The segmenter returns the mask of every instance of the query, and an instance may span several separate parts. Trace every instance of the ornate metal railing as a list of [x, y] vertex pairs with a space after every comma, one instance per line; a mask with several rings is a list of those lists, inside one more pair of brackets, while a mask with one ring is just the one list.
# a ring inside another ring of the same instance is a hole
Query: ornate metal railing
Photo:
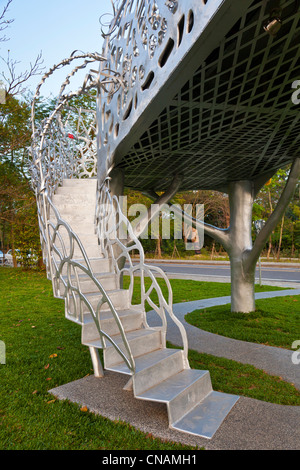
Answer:
[[[132, 226], [128, 219], [124, 214], [119, 201], [118, 197], [111, 195], [110, 186], [110, 178], [106, 178], [104, 182], [100, 187], [97, 194], [96, 221], [96, 226], [102, 253], [108, 258], [112, 260], [114, 270], [121, 285], [123, 276], [129, 276], [129, 296], [131, 304], [133, 304], [133, 296], [140, 288], [140, 296], [138, 296], [144, 316], [144, 324], [148, 327], [147, 316], [147, 311], [149, 307], [159, 316], [161, 323], [160, 327], [164, 339], [166, 340], [167, 326], [167, 314], [170, 318], [177, 326], [181, 334], [184, 354], [187, 365], [188, 343], [185, 329], [181, 323], [174, 314], [173, 309], [173, 294], [170, 282], [163, 270], [157, 267], [146, 264], [144, 250], [140, 241], [136, 236]], [[160, 278], [163, 289], [157, 279]], [[164, 295], [163, 290], [166, 290], [167, 296]], [[135, 258], [132, 257], [135, 252]]]
[[[107, 341], [111, 343], [118, 352], [132, 372], [134, 372], [135, 366], [133, 356], [122, 325], [117, 312], [106, 291], [99, 280], [95, 276], [88, 257], [82, 244], [78, 236], [74, 233], [69, 224], [62, 219], [58, 211], [48, 196], [46, 195], [38, 199], [43, 203], [46, 196], [47, 210], [52, 215], [47, 219], [45, 228], [43, 229], [47, 231], [46, 236], [49, 246], [54, 295], [65, 300], [65, 310], [66, 318], [73, 320], [83, 324], [85, 315], [90, 314], [94, 321], [98, 331], [103, 350], [107, 345]], [[124, 353], [114, 341], [101, 327], [100, 311], [104, 303], [109, 308], [120, 332], [125, 350]], [[94, 286], [91, 290], [99, 294], [99, 299], [96, 307], [92, 305], [87, 296], [83, 291], [80, 279], [82, 275], [88, 276], [89, 280], [93, 282]]]
[[[52, 196], [65, 178], [84, 178], [96, 176], [97, 160], [96, 147], [97, 123], [95, 111], [75, 108], [69, 104], [71, 99], [92, 88], [85, 85], [81, 91], [67, 96], [62, 94], [72, 72], [68, 76], [62, 88], [54, 110], [49, 117], [36, 129], [34, 122], [35, 116], [35, 103], [39, 95], [39, 89], [49, 75], [58, 67], [54, 67], [51, 72], [44, 76], [39, 86], [33, 102], [32, 113], [33, 136], [31, 150], [31, 169], [32, 185], [36, 195], [41, 245], [48, 278], [52, 281], [54, 295], [65, 300], [66, 317], [74, 321], [83, 322], [85, 314], [89, 313], [92, 317], [98, 330], [102, 347], [106, 347], [107, 341], [111, 343], [123, 359], [131, 371], [135, 371], [135, 363], [122, 325], [116, 310], [100, 281], [95, 276], [87, 255], [81, 242], [68, 223], [63, 219], [52, 201]], [[117, 325], [123, 341], [124, 351], [114, 341], [101, 327], [99, 313], [104, 303], [108, 306]], [[94, 283], [95, 291], [99, 293], [99, 300], [96, 307], [92, 306], [87, 295], [83, 291], [80, 278], [83, 273]], [[66, 65], [71, 61], [67, 60], [61, 64]], [[99, 55], [93, 60], [102, 60]], [[106, 85], [107, 76], [103, 81]]]
[[[94, 109], [75, 108], [71, 100], [93, 89], [98, 90], [97, 99], [101, 99], [103, 89], [112, 96], [123, 84], [120, 75], [102, 67], [96, 77], [92, 73], [88, 74], [82, 88], [74, 93], [64, 94], [65, 88], [74, 74], [92, 62], [106, 60], [97, 54], [81, 54], [71, 57], [49, 71], [43, 78], [37, 89], [32, 108], [32, 119], [33, 133], [31, 153], [32, 163], [31, 167], [32, 183], [36, 193], [41, 244], [48, 277], [52, 281], [54, 295], [65, 300], [66, 317], [82, 323], [85, 312], [91, 313], [100, 336], [102, 346], [106, 348], [106, 341], [110, 342], [117, 350], [131, 371], [135, 370], [134, 359], [122, 325], [117, 312], [101, 283], [95, 276], [83, 245], [68, 223], [64, 221], [52, 201], [52, 196], [65, 178], [86, 178], [95, 177], [97, 173], [97, 131], [99, 118]], [[172, 289], [169, 280], [160, 268], [146, 265], [144, 251], [141, 243], [136, 236], [130, 223], [122, 211], [117, 197], [110, 194], [109, 177], [97, 189], [97, 200], [95, 220], [102, 255], [112, 261], [113, 269], [120, 284], [125, 274], [129, 277], [129, 294], [131, 305], [133, 304], [133, 295], [139, 282], [140, 303], [144, 316], [144, 325], [148, 327], [147, 314], [149, 308], [156, 312], [161, 322], [160, 328], [165, 341], [167, 329], [167, 314], [180, 330], [187, 365], [188, 342], [184, 327], [174, 314], [172, 305], [173, 299]], [[61, 88], [55, 108], [47, 119], [36, 129], [35, 124], [35, 104], [39, 96], [41, 86], [54, 71], [78, 58], [85, 59], [84, 63], [73, 70], [67, 77]], [[115, 343], [112, 338], [103, 331], [99, 317], [99, 313], [104, 303], [108, 305], [122, 337], [125, 353]], [[95, 284], [95, 291], [99, 292], [99, 300], [97, 307], [93, 307], [81, 288], [80, 277], [83, 273]], [[133, 250], [138, 254], [138, 261], [132, 257]], [[164, 286], [163, 290], [158, 280], [159, 276]], [[166, 298], [162, 290], [167, 292]], [[76, 247], [76, 259], [74, 255]]]

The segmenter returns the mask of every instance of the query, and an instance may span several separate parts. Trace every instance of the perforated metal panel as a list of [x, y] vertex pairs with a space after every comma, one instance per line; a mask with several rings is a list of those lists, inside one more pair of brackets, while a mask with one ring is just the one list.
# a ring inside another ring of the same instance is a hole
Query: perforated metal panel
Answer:
[[[299, 154], [300, 123], [299, 118], [300, 105], [292, 104], [292, 83], [300, 77], [299, 41], [300, 35], [299, 1], [288, 1], [220, 2], [208, 0], [204, 6], [203, 2], [187, 1], [182, 11], [178, 6], [173, 26], [168, 29], [169, 34], [158, 55], [158, 64], [155, 69], [147, 49], [147, 61], [143, 63], [146, 70], [150, 63], [155, 78], [149, 86], [150, 92], [146, 97], [137, 83], [129, 98], [133, 100], [129, 114], [118, 121], [118, 135], [108, 139], [107, 144], [101, 150], [110, 154], [110, 162], [124, 168], [126, 185], [133, 188], [164, 190], [174, 173], [179, 172], [185, 176], [181, 189], [216, 189], [224, 187], [230, 180], [254, 179], [259, 175], [281, 167], [290, 162]], [[265, 31], [264, 26], [280, 3], [281, 28], [275, 37]], [[200, 35], [197, 36], [198, 14], [202, 19]], [[160, 8], [169, 2], [147, 2]], [[237, 19], [230, 25], [228, 11]], [[224, 33], [224, 23], [228, 27]], [[203, 25], [204, 17], [208, 21]]]

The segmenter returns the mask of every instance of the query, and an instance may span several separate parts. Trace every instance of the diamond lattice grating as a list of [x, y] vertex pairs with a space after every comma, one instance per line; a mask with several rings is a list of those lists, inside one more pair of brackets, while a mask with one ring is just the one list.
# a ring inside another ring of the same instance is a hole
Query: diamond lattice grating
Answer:
[[[299, 117], [299, 106], [292, 103], [292, 83], [300, 78], [300, 59], [299, 50], [300, 28], [299, 2], [294, 0], [276, 2], [256, 0], [248, 8], [230, 30], [220, 38], [219, 43], [192, 74], [185, 70], [186, 82], [164, 105], [164, 109], [152, 119], [152, 124], [140, 135], [136, 132], [136, 137], [129, 149], [118, 157], [118, 166], [124, 169], [126, 186], [142, 190], [149, 189], [164, 190], [171, 176], [180, 172], [184, 177], [181, 189], [222, 189], [232, 180], [254, 179], [263, 174], [268, 175], [289, 163], [299, 155], [300, 122]], [[280, 3], [281, 28], [275, 37], [267, 33], [263, 26], [270, 16], [273, 7]]]

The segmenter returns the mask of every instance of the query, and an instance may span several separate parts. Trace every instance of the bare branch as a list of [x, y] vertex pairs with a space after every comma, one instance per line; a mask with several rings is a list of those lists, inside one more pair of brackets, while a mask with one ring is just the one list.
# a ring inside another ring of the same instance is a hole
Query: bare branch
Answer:
[[[6, 5], [4, 7], [1, 14], [0, 15], [0, 32], [1, 32], [8, 28], [8, 26], [15, 20], [11, 19], [7, 20], [6, 21], [5, 16], [8, 10], [10, 3], [11, 5], [12, 0], [8, 0]], [[5, 35], [1, 37], [0, 38], [0, 42], [3, 42], [8, 40]]]
[[34, 63], [30, 63], [29, 69], [19, 73], [17, 72], [16, 67], [19, 62], [14, 60], [10, 57], [10, 51], [8, 51], [7, 59], [2, 59], [6, 65], [8, 72], [8, 76], [2, 71], [2, 76], [7, 85], [6, 90], [7, 94], [12, 96], [23, 93], [27, 87], [24, 85], [31, 77], [35, 76], [40, 75], [43, 69], [42, 64], [43, 63], [41, 51], [36, 58]]

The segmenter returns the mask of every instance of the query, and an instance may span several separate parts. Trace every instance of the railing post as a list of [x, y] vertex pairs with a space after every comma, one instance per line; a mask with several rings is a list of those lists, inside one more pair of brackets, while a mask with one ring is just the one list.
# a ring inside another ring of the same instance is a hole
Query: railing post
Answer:
[[102, 364], [100, 358], [99, 353], [97, 349], [93, 347], [89, 347], [91, 358], [93, 366], [94, 372], [95, 377], [101, 378], [104, 377], [104, 372]]

